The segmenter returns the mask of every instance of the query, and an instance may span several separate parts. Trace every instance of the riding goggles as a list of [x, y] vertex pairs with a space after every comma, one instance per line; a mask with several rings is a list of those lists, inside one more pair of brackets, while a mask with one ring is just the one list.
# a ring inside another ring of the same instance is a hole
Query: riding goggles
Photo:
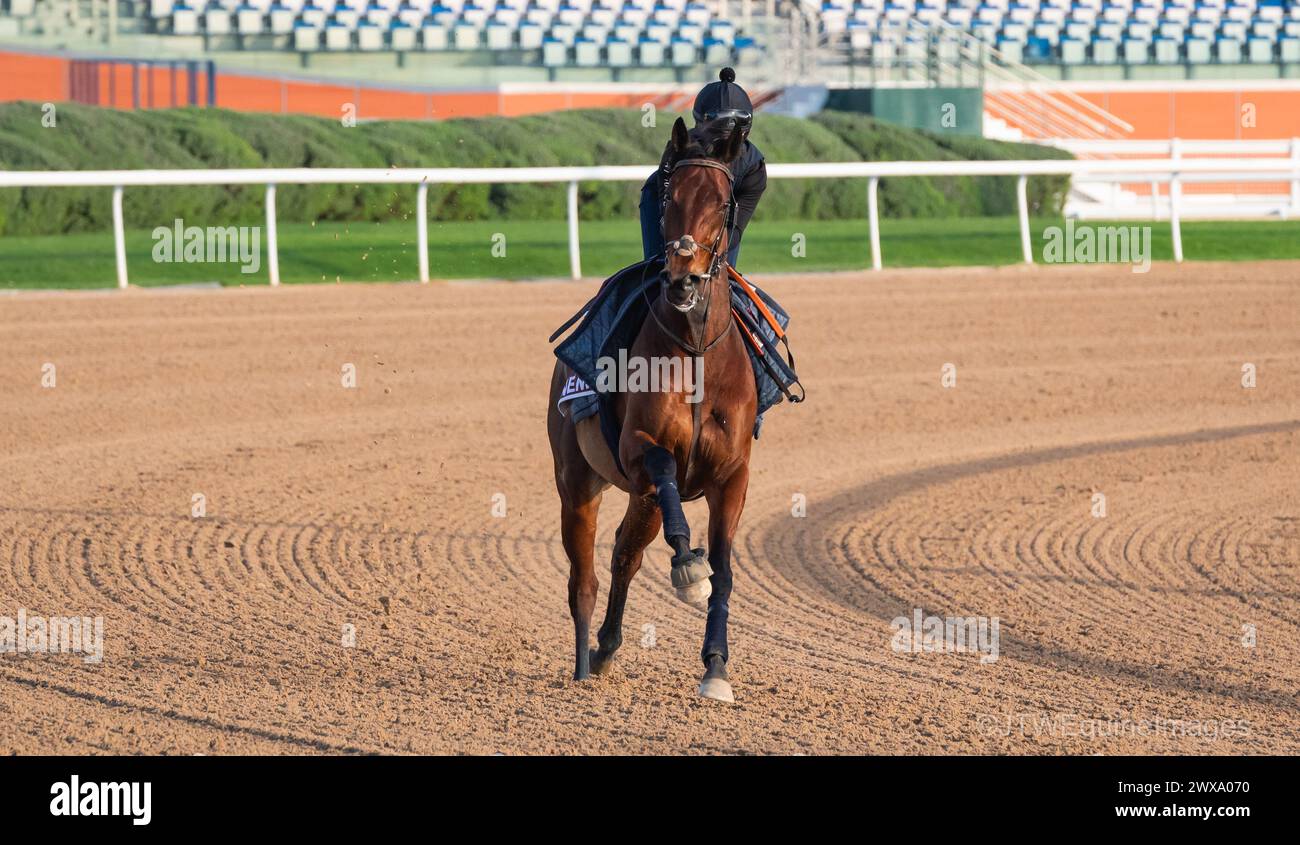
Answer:
[[736, 109], [727, 109], [725, 110], [713, 111], [705, 112], [702, 116], [702, 122], [709, 123], [713, 123], [720, 120], [735, 120], [737, 126], [744, 128], [751, 125], [753, 116], [752, 111]]

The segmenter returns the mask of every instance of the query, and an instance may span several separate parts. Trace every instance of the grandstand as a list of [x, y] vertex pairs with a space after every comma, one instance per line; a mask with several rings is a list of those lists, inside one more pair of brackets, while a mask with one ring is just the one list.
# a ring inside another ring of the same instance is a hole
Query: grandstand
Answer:
[[866, 112], [896, 124], [935, 131], [1017, 140], [1289, 139], [1300, 134], [1300, 0], [522, 0], [0, 0], [0, 101], [22, 99], [131, 108], [195, 105], [337, 117], [344, 111], [360, 120], [416, 119], [525, 114], [569, 108], [643, 108], [681, 112], [722, 64], [733, 64], [760, 108], [801, 117], [826, 109]]
[[1007, 64], [1022, 63], [1072, 78], [1127, 78], [1142, 68], [1141, 77], [1300, 76], [1300, 0], [785, 0], [760, 3], [717, 0], [115, 0], [0, 0], [0, 36], [47, 36], [96, 25], [96, 15], [115, 17], [106, 36], [143, 35], [164, 54], [282, 52], [296, 55], [304, 66], [322, 54], [395, 54], [398, 61], [412, 54], [456, 54], [499, 66], [606, 69], [680, 69], [729, 63], [765, 68], [773, 74], [799, 69], [786, 83], [828, 81], [841, 75], [827, 66], [886, 68], [930, 63], [952, 57], [964, 36], [987, 46], [989, 60]]
[[[307, 58], [320, 53], [480, 53], [499, 65], [539, 64], [546, 67], [613, 68], [682, 68], [758, 62], [759, 43], [712, 4], [685, 0], [207, 0], [149, 0], [120, 3], [132, 32], [161, 36], [166, 49], [228, 51], [288, 50]], [[80, 4], [41, 0], [7, 0], [8, 14], [19, 21], [29, 20], [32, 32], [58, 27], [59, 8], [75, 9]]]
[[963, 31], [995, 49], [999, 57], [1032, 65], [1133, 67], [1145, 65], [1195, 67], [1248, 65], [1246, 75], [1257, 76], [1263, 66], [1275, 65], [1280, 76], [1300, 76], [1300, 2], [1289, 0], [947, 0], [825, 0], [814, 14], [822, 37], [850, 54], [871, 58], [905, 53], [924, 54], [926, 46], [915, 24], [938, 31]]

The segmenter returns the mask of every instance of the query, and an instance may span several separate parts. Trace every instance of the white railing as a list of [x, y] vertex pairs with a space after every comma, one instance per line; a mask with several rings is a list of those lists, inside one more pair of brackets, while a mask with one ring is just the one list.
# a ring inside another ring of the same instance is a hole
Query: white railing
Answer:
[[1117, 139], [1113, 140], [1083, 140], [1068, 138], [1035, 139], [1034, 143], [1061, 148], [1079, 155], [1149, 155], [1174, 157], [1180, 154], [1189, 156], [1240, 155], [1293, 157], [1300, 163], [1300, 138], [1252, 140], [1199, 140], [1178, 138], [1158, 140]]
[[[1281, 164], [1300, 168], [1300, 138], [1253, 140], [1200, 140], [1176, 138], [1159, 140], [1088, 140], [1058, 139], [1037, 140], [1033, 142], [1059, 148], [1081, 157], [1114, 159], [1123, 156], [1168, 158], [1176, 168], [1185, 159], [1203, 157], [1223, 163], [1251, 159], [1282, 159]], [[1260, 216], [1295, 217], [1300, 211], [1300, 193], [1293, 181], [1288, 195], [1277, 190], [1282, 186], [1275, 183], [1254, 194], [1242, 193], [1231, 188], [1226, 192], [1201, 193], [1184, 204], [1181, 210], [1184, 217], [1215, 219]], [[1150, 182], [1148, 199], [1134, 192], [1134, 184], [1144, 180], [1134, 178], [1126, 191], [1117, 183], [1097, 185], [1098, 192], [1084, 180], [1076, 181], [1067, 209], [1071, 215], [1094, 218], [1132, 218], [1148, 216], [1158, 220], [1164, 203], [1157, 182]]]
[[[578, 187], [580, 182], [642, 182], [654, 166], [589, 166], [583, 167], [393, 169], [320, 168], [215, 170], [33, 171], [0, 171], [0, 188], [61, 187], [112, 187], [112, 213], [118, 286], [125, 288], [128, 284], [122, 199], [126, 187], [218, 185], [266, 185], [267, 262], [270, 285], [279, 285], [275, 198], [278, 184], [412, 184], [417, 188], [417, 232], [419, 281], [429, 282], [427, 194], [429, 184], [567, 183], [567, 218], [571, 276], [581, 278], [578, 214]], [[1170, 189], [1170, 220], [1175, 262], [1183, 260], [1179, 207], [1181, 186], [1186, 183], [1290, 182], [1292, 211], [1300, 217], [1300, 158], [1280, 159], [1187, 159], [924, 161], [771, 164], [767, 167], [768, 178], [838, 179], [859, 178], [867, 179], [869, 237], [873, 270], [883, 268], [879, 235], [878, 180], [914, 176], [1015, 176], [1023, 261], [1033, 264], [1025, 180], [1030, 176], [1063, 175], [1092, 181], [1169, 183]]]

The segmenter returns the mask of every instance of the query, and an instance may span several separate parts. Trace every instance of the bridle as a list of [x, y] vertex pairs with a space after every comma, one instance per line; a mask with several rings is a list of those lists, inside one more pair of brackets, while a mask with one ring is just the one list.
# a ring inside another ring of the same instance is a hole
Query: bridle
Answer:
[[[670, 282], [667, 270], [667, 260], [674, 252], [679, 256], [692, 257], [701, 249], [709, 253], [711, 260], [705, 282], [708, 288], [704, 298], [704, 309], [700, 324], [706, 327], [714, 287], [713, 282], [721, 269], [727, 255], [721, 250], [722, 241], [730, 227], [734, 209], [734, 177], [728, 165], [712, 159], [697, 157], [679, 160], [672, 168], [672, 174], [686, 167], [704, 167], [718, 170], [726, 174], [728, 189], [725, 203], [719, 210], [725, 217], [712, 246], [704, 246], [688, 234], [665, 244], [665, 266], [661, 282], [661, 296], [665, 296]], [[649, 311], [661, 330], [690, 355], [702, 355], [717, 344], [730, 332], [733, 321], [729, 319], [726, 326], [717, 337], [702, 346], [689, 343], [666, 326], [652, 305]], [[683, 310], [688, 313], [696, 307], [699, 295], [697, 287], [688, 306]]]

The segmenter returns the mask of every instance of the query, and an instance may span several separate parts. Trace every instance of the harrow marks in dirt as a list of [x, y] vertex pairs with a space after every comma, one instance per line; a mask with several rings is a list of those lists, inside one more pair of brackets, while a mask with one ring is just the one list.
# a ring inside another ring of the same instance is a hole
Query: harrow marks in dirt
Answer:
[[[312, 288], [157, 295], [14, 297], [0, 317], [6, 365], [0, 381], [0, 614], [103, 616], [104, 661], [94, 665], [73, 654], [0, 654], [0, 753], [699, 752], [1295, 753], [1300, 746], [1300, 335], [1294, 264], [1161, 266], [1145, 277], [1103, 269], [910, 272], [775, 280], [768, 286], [790, 309], [810, 402], [774, 410], [756, 447], [749, 501], [738, 538], [732, 636], [734, 708], [696, 698], [703, 616], [672, 597], [666, 545], [655, 543], [631, 591], [623, 651], [610, 675], [577, 686], [568, 680], [571, 630], [542, 412], [551, 360], [544, 339], [587, 290], [574, 284]], [[892, 620], [922, 614], [999, 618], [998, 655], [895, 652]], [[608, 493], [597, 554], [607, 558], [624, 497]], [[57, 387], [40, 387], [42, 364], [56, 365]], [[1257, 387], [1240, 386], [1242, 364], [1256, 365]], [[342, 387], [340, 369], [355, 364], [357, 388]], [[955, 365], [956, 387], [940, 386], [941, 367]], [[705, 510], [696, 503], [687, 513], [702, 530]]]

